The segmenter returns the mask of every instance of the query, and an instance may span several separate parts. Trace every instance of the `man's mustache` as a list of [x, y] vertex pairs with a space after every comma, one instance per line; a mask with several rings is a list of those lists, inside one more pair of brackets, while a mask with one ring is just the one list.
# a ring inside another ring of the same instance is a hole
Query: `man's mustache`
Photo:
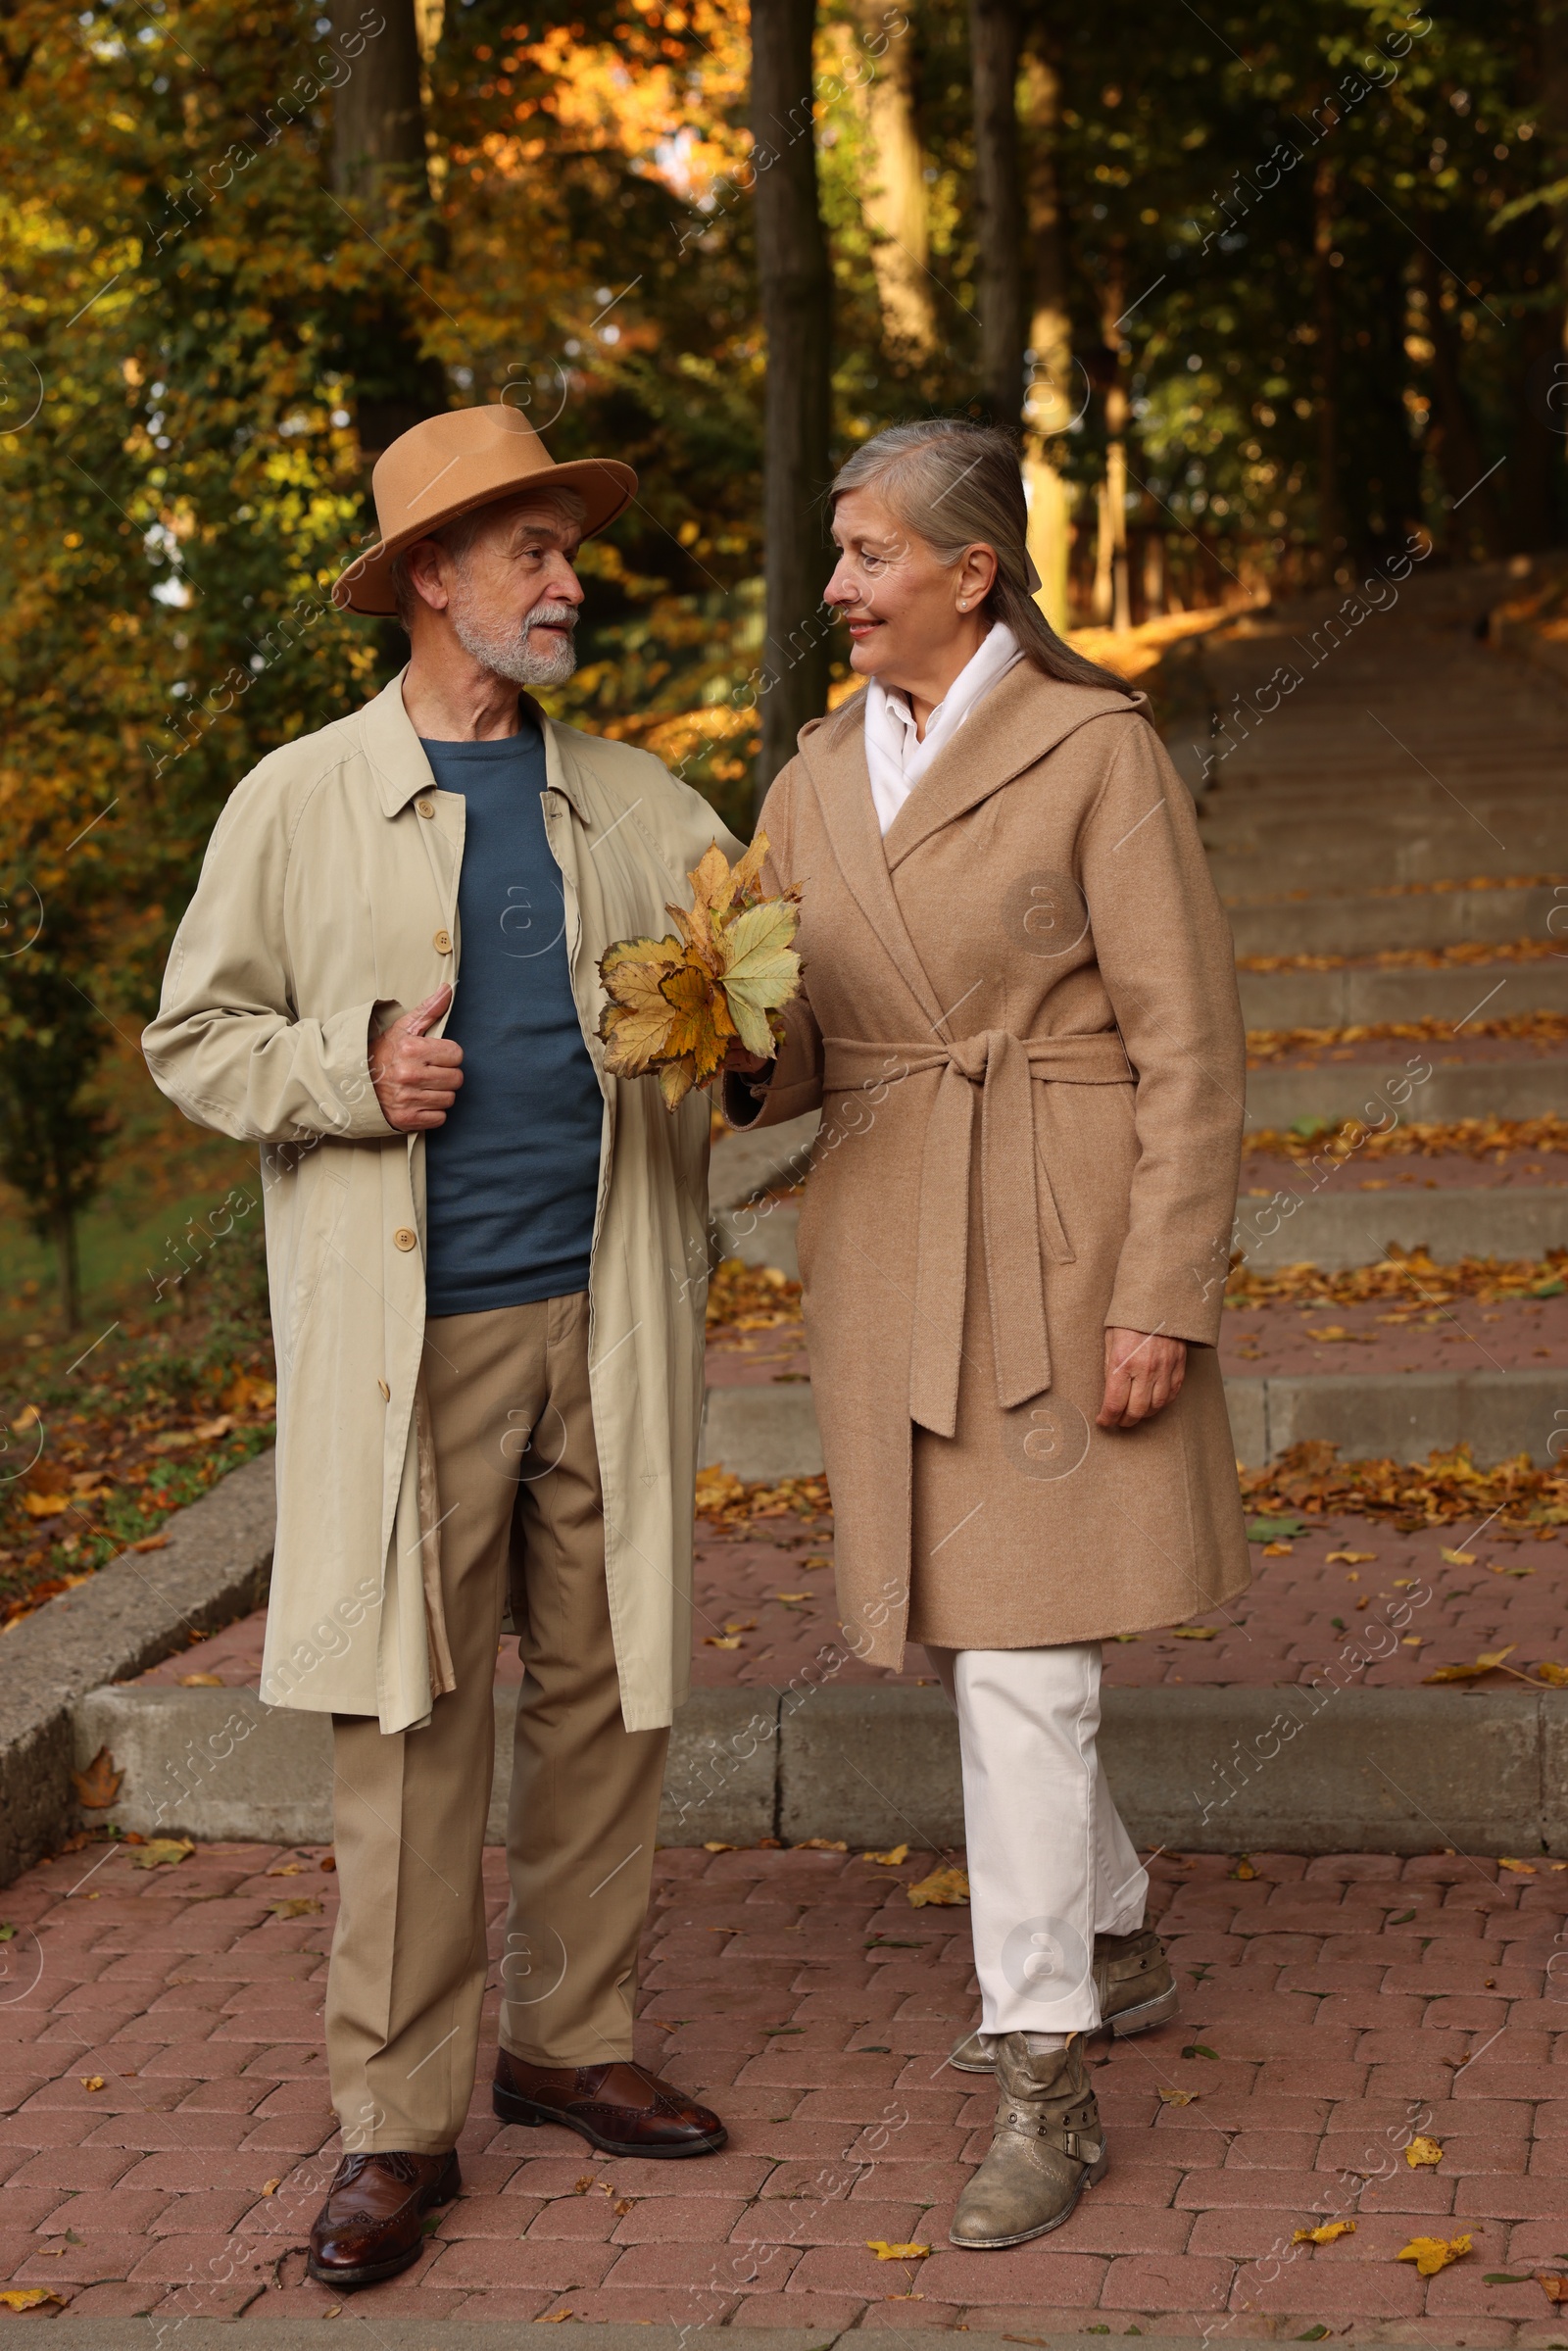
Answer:
[[523, 630], [525, 635], [536, 626], [547, 625], [572, 631], [577, 623], [576, 608], [559, 603], [537, 605], [524, 619]]

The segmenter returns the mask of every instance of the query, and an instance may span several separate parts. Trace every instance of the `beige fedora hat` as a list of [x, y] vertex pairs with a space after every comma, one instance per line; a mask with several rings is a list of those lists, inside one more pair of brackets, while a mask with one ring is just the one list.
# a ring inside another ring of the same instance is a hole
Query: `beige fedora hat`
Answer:
[[486, 404], [426, 418], [393, 441], [375, 464], [371, 482], [381, 539], [344, 570], [331, 591], [338, 608], [385, 617], [397, 611], [390, 578], [391, 564], [401, 551], [463, 514], [529, 488], [564, 487], [574, 490], [586, 504], [585, 536], [601, 531], [623, 511], [637, 488], [637, 475], [628, 465], [609, 459], [554, 463], [541, 438], [516, 410], [505, 404]]

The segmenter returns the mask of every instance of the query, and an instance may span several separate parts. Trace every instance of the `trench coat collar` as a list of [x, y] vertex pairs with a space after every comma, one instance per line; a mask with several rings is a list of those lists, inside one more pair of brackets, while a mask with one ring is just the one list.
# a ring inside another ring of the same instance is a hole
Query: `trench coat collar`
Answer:
[[899, 863], [926, 839], [959, 818], [1097, 716], [1148, 710], [1147, 697], [1048, 679], [1025, 661], [1004, 676], [976, 708], [915, 786], [884, 838], [875, 811], [864, 746], [864, 692], [800, 731], [799, 746], [836, 858], [861, 910], [884, 946], [933, 1033], [940, 1033], [948, 1016], [930, 984], [901, 912], [891, 878]]
[[[361, 712], [362, 738], [374, 774], [379, 805], [385, 817], [396, 817], [417, 794], [437, 788], [430, 765], [401, 695], [407, 665]], [[586, 783], [569, 749], [570, 730], [559, 730], [526, 693], [520, 699], [522, 710], [538, 724], [544, 739], [548, 786], [561, 792], [585, 825], [590, 819]]]

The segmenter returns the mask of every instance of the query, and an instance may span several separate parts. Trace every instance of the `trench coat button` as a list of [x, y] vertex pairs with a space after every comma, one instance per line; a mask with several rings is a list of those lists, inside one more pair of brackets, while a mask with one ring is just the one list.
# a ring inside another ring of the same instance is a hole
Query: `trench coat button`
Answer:
[[416, 805], [418, 815], [423, 818], [432, 819], [435, 813], [435, 806], [433, 801], [426, 796], [416, 799]]
[[439, 928], [433, 935], [433, 944], [437, 953], [443, 955], [449, 955], [452, 951], [453, 945], [451, 934], [444, 928]]
[[391, 1391], [384, 1379], [377, 1379], [377, 1386], [385, 1401], [391, 1402]]
[[394, 1245], [400, 1251], [413, 1251], [417, 1246], [417, 1235], [410, 1228], [399, 1228], [394, 1232], [393, 1239]]

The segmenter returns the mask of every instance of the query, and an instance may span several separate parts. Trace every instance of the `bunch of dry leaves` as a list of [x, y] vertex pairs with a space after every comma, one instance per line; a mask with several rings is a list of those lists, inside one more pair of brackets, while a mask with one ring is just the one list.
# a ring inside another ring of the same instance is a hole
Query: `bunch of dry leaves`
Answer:
[[776, 1268], [748, 1266], [738, 1258], [723, 1258], [710, 1278], [705, 1319], [709, 1330], [760, 1331], [799, 1323], [802, 1319], [802, 1284]]
[[793, 1477], [771, 1483], [764, 1481], [746, 1483], [717, 1464], [699, 1469], [696, 1485], [696, 1514], [699, 1521], [740, 1530], [753, 1521], [796, 1515], [808, 1521], [831, 1516], [832, 1505], [824, 1477]]
[[695, 897], [690, 911], [665, 906], [678, 931], [660, 940], [644, 937], [616, 942], [602, 956], [599, 971], [609, 999], [599, 1022], [610, 1073], [626, 1079], [655, 1074], [669, 1109], [718, 1075], [732, 1040], [765, 1059], [773, 1055], [784, 1032], [779, 1010], [798, 991], [801, 961], [791, 946], [799, 923], [799, 890], [765, 899], [759, 880], [769, 843], [761, 832], [733, 870], [715, 842], [689, 876]]
[[1551, 1298], [1568, 1292], [1568, 1249], [1550, 1249], [1543, 1259], [1502, 1260], [1468, 1256], [1446, 1264], [1434, 1261], [1424, 1246], [1408, 1250], [1391, 1242], [1383, 1258], [1367, 1264], [1331, 1272], [1305, 1261], [1259, 1273], [1239, 1262], [1229, 1272], [1225, 1302], [1231, 1308], [1248, 1308], [1279, 1302], [1350, 1304], [1383, 1298], [1411, 1300], [1416, 1307], [1435, 1308], [1463, 1294], [1489, 1303], [1499, 1299]]
[[[1454, 1035], [1453, 1023], [1446, 1017], [1427, 1016], [1413, 1021], [1353, 1024], [1341, 1028], [1307, 1026], [1248, 1031], [1248, 1067], [1305, 1052], [1322, 1051], [1376, 1040], [1450, 1041]], [[1568, 1037], [1568, 1014], [1547, 1010], [1537, 1010], [1467, 1023], [1467, 1035], [1498, 1037], [1544, 1047], [1559, 1045]]]
[[1568, 1152], [1568, 1118], [1547, 1114], [1532, 1119], [1509, 1119], [1487, 1116], [1445, 1121], [1411, 1121], [1373, 1133], [1353, 1118], [1335, 1128], [1307, 1119], [1289, 1129], [1262, 1128], [1248, 1134], [1246, 1157], [1285, 1157], [1303, 1167], [1319, 1157], [1343, 1161], [1358, 1156], [1374, 1159], [1396, 1156], [1462, 1156], [1503, 1158], [1525, 1151]]
[[1402, 1463], [1387, 1457], [1339, 1460], [1337, 1445], [1317, 1439], [1296, 1445], [1266, 1468], [1241, 1470], [1242, 1494], [1250, 1513], [1353, 1511], [1394, 1521], [1400, 1532], [1410, 1533], [1474, 1517], [1494, 1520], [1494, 1536], [1531, 1534], [1544, 1541], [1568, 1521], [1568, 1467], [1536, 1468], [1526, 1453], [1486, 1468], [1476, 1466], [1466, 1445], [1447, 1452], [1434, 1450], [1423, 1464]]

